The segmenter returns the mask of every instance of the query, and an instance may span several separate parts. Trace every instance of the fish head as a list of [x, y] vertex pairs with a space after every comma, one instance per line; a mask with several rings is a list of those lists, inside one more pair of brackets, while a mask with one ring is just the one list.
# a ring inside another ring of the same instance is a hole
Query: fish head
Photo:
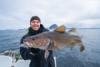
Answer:
[[27, 45], [33, 45], [31, 46], [36, 47], [35, 38], [30, 36], [28, 37], [26, 37], [23, 41], [24, 44]]
[[45, 51], [48, 47], [50, 42], [50, 39], [48, 38], [35, 36], [31, 36], [24, 39], [24, 44], [31, 45], [32, 45], [33, 48], [45, 49]]

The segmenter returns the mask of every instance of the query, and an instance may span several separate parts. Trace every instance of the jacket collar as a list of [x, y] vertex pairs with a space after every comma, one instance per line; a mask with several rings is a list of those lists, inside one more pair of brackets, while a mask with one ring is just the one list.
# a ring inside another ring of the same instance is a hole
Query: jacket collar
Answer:
[[35, 35], [44, 31], [42, 30], [45, 29], [43, 25], [41, 23], [40, 28], [40, 29], [36, 31], [31, 28], [30, 26], [28, 30], [28, 35]]

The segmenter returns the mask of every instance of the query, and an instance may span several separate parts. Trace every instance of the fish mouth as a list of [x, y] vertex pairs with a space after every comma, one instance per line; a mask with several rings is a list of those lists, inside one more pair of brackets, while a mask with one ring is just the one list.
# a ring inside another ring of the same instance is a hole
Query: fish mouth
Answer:
[[27, 38], [23, 40], [23, 43], [28, 46], [36, 44], [34, 42], [35, 39], [29, 38]]
[[23, 43], [27, 45], [29, 45], [33, 43], [25, 42]]

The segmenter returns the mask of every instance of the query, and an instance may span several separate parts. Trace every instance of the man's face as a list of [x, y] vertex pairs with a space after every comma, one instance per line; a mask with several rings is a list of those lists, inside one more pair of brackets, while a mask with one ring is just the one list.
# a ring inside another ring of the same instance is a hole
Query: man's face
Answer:
[[33, 30], [37, 30], [35, 31], [39, 30], [40, 26], [40, 24], [41, 24], [39, 20], [33, 20], [32, 22], [31, 20], [30, 26]]

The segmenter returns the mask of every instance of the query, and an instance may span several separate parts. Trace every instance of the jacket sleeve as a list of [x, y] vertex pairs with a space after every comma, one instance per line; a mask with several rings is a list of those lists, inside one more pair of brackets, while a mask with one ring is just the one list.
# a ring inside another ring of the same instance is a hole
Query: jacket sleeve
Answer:
[[32, 53], [30, 48], [22, 47], [20, 47], [20, 53], [23, 59], [25, 60], [32, 59], [33, 56], [34, 58], [34, 54]]

